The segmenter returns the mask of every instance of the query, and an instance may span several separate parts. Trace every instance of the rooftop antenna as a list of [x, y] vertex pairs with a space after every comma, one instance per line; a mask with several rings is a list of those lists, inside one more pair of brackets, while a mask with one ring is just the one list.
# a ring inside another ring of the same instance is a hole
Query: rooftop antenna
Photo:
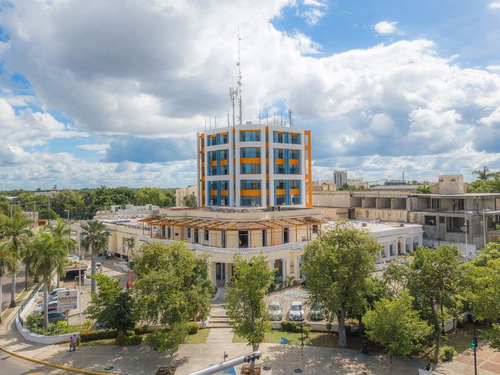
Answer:
[[205, 117], [205, 132], [207, 129], [207, 120]]
[[228, 128], [230, 125], [230, 115], [228, 110], [227, 114]]
[[211, 121], [211, 117], [209, 117], [209, 125], [210, 131], [212, 128]]
[[232, 126], [236, 125], [235, 124], [235, 102], [237, 94], [235, 89], [230, 87], [229, 89], [229, 93], [232, 104]]
[[238, 68], [238, 81], [237, 86], [238, 84], [237, 93], [238, 97], [239, 113], [239, 124], [242, 125], [242, 76], [241, 72], [240, 55], [240, 42], [241, 40], [239, 30], [239, 26], [238, 29], [238, 60], [237, 64]]
[[288, 113], [289, 119], [289, 126], [292, 127], [292, 113], [291, 98], [291, 94], [290, 92], [289, 105]]

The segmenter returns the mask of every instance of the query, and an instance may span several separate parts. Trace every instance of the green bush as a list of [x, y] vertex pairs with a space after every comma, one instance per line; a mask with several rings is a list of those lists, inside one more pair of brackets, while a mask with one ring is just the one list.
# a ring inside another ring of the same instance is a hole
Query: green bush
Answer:
[[126, 337], [125, 342], [126, 345], [139, 345], [142, 343], [143, 337], [141, 336], [135, 335], [131, 335], [133, 336]]
[[119, 332], [117, 337], [116, 340], [116, 344], [122, 346], [124, 346], [126, 343], [126, 336], [122, 333], [124, 332]]
[[128, 337], [133, 336], [135, 335], [135, 331], [133, 330], [127, 330], [125, 333], [126, 336]]
[[134, 331], [135, 335], [140, 335], [148, 333], [150, 333], [154, 330], [147, 325], [142, 325], [144, 326], [138, 326], [134, 328]]
[[285, 321], [283, 322], [282, 323], [282, 328], [284, 331], [291, 332], [300, 333], [302, 330], [302, 332], [306, 338], [309, 334], [310, 333], [311, 329], [310, 325], [306, 324], [303, 325], [303, 328], [302, 326], [302, 322], [289, 321]]
[[443, 356], [445, 360], [451, 360], [454, 356], [456, 353], [455, 349], [451, 346], [445, 346], [442, 348], [443, 352]]
[[39, 328], [42, 327], [43, 321], [43, 319], [42, 314], [38, 313], [38, 314], [29, 315], [26, 319], [26, 325], [29, 330], [31, 330], [35, 328]]
[[80, 336], [82, 342], [87, 342], [91, 341], [107, 339], [116, 338], [118, 334], [116, 330], [101, 330], [97, 331], [83, 331]]
[[276, 289], [276, 285], [275, 283], [271, 283], [269, 286], [268, 291], [269, 293], [275, 291]]
[[188, 326], [188, 333], [189, 335], [193, 335], [197, 333], [199, 329], [199, 327], [197, 323], [189, 323]]

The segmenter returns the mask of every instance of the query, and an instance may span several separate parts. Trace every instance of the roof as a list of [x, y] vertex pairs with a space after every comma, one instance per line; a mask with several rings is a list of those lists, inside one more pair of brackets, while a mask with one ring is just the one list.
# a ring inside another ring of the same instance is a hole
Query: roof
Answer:
[[500, 193], [475, 193], [453, 194], [425, 194], [416, 193], [411, 195], [413, 196], [425, 198], [443, 198], [452, 199], [473, 198], [500, 198]]
[[205, 230], [235, 231], [246, 230], [246, 231], [255, 230], [278, 229], [298, 226], [315, 225], [321, 225], [323, 221], [313, 217], [291, 218], [260, 220], [228, 220], [214, 219], [192, 218], [173, 218], [157, 216], [139, 220], [140, 221], [153, 226], [167, 226], [186, 227]]

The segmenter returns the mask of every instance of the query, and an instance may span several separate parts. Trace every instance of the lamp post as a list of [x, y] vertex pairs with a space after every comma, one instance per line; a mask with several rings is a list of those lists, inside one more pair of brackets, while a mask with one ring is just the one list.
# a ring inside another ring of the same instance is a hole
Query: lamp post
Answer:
[[483, 218], [483, 222], [484, 240], [484, 247], [486, 247], [487, 243], [486, 233], [487, 231], [487, 223], [485, 219], [485, 212], [489, 212], [491, 210], [487, 209], [484, 209], [483, 207], [483, 213], [482, 211]]
[[69, 223], [70, 219], [70, 209], [65, 209], [64, 212], [67, 212], [67, 220]]

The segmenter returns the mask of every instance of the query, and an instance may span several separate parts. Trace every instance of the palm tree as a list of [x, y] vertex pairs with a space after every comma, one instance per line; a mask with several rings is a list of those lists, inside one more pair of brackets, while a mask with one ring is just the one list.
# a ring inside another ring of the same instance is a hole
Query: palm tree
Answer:
[[489, 174], [489, 169], [486, 165], [481, 169], [479, 169], [472, 172], [472, 174], [476, 174], [478, 175], [478, 179], [482, 180], [486, 180], [493, 175], [490, 172]]
[[[96, 257], [100, 250], [104, 250], [107, 246], [110, 234], [109, 232], [105, 231], [106, 227], [102, 222], [96, 221], [89, 221], [81, 226], [83, 231], [81, 235], [82, 235], [82, 245], [86, 250], [91, 252], [91, 275], [96, 275]], [[96, 291], [96, 281], [93, 277], [91, 280], [91, 291], [94, 292]]]
[[[69, 223], [59, 218], [56, 222], [55, 226], [49, 225], [48, 229], [52, 236], [54, 242], [54, 246], [58, 246], [62, 248], [66, 253], [68, 253], [76, 248], [76, 241], [70, 237], [71, 232], [71, 228]], [[57, 287], [59, 287], [60, 278], [58, 276], [57, 281]]]
[[416, 190], [417, 193], [424, 194], [430, 194], [432, 193], [432, 189], [430, 185], [424, 182], [424, 183], [419, 185]]
[[52, 277], [54, 270], [56, 271], [58, 275], [64, 275], [64, 269], [66, 262], [66, 252], [64, 248], [55, 244], [55, 240], [50, 233], [43, 233], [39, 232], [32, 243], [33, 251], [33, 257], [31, 266], [34, 274], [41, 278], [44, 282], [44, 325], [47, 330], [48, 326], [48, 291], [51, 285]]
[[[7, 245], [8, 251], [15, 260], [21, 258], [27, 243], [33, 234], [29, 227], [29, 225], [33, 222], [18, 211], [16, 211], [13, 218], [4, 218], [0, 224], [1, 231], [3, 236], [7, 241]], [[16, 274], [18, 271], [17, 262], [16, 267], [11, 271], [12, 279], [11, 298], [10, 307], [15, 307], [15, 296]], [[27, 284], [27, 277], [26, 282]]]
[[135, 247], [136, 242], [136, 238], [134, 237], [128, 237], [130, 238], [125, 238], [125, 242], [127, 249], [127, 259], [130, 263], [130, 254], [133, 250]]
[[3, 276], [12, 273], [17, 265], [15, 258], [11, 257], [7, 249], [7, 243], [7, 241], [0, 242], [0, 323], [2, 323], [2, 317], [1, 319], [3, 300], [2, 302], [3, 288], [3, 279], [2, 281]]

